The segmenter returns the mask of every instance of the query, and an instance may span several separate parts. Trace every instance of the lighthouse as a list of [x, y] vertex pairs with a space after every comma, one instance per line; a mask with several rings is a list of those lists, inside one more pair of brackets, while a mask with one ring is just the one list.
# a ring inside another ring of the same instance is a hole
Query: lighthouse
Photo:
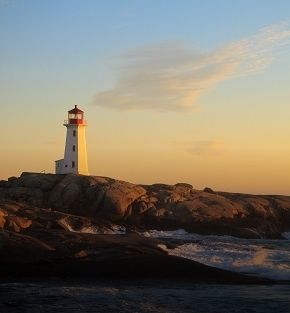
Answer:
[[86, 139], [85, 131], [87, 125], [84, 119], [84, 112], [75, 105], [75, 108], [69, 111], [68, 112], [68, 119], [64, 121], [63, 125], [67, 128], [65, 148], [64, 154], [64, 158], [59, 160], [55, 161], [55, 170], [56, 174], [66, 174], [73, 173], [71, 174], [89, 175], [88, 168], [87, 156]]

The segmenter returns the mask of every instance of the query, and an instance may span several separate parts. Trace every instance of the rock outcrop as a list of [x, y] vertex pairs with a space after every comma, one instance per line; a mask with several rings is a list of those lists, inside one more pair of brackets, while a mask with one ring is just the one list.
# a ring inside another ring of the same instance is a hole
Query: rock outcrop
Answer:
[[142, 279], [155, 279], [178, 280], [194, 282], [253, 284], [262, 284], [273, 283], [267, 279], [249, 276], [207, 266], [197, 262], [169, 255], [160, 248], [161, 241], [140, 236], [136, 234], [118, 235], [98, 235], [74, 233], [62, 230], [28, 229], [23, 233], [11, 232], [7, 230], [0, 232], [0, 275], [1, 279], [17, 281], [35, 279], [70, 279], [83, 281], [105, 279], [129, 280]]
[[290, 229], [290, 196], [266, 196], [219, 192], [206, 188], [202, 191], [194, 189], [191, 185], [183, 183], [172, 185], [159, 184], [147, 185], [138, 185], [105, 177], [24, 173], [18, 178], [14, 177], [0, 183], [0, 229], [9, 229], [19, 232], [23, 229], [34, 227], [57, 228], [74, 227], [76, 231], [82, 227], [93, 228], [110, 232], [114, 223], [137, 229], [170, 229], [183, 228], [191, 232], [206, 234], [223, 234], [254, 238], [266, 237], [279, 238], [281, 233]]

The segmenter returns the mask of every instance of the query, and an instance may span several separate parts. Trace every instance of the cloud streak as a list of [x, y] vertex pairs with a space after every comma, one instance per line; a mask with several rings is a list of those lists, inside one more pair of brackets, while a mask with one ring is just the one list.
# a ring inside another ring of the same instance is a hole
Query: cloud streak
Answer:
[[195, 156], [219, 156], [223, 154], [225, 150], [224, 144], [220, 141], [214, 140], [199, 140], [191, 142], [187, 146], [186, 151]]
[[272, 61], [276, 52], [284, 46], [290, 44], [290, 29], [288, 24], [277, 24], [262, 29], [255, 35], [242, 39], [210, 52], [200, 52], [178, 42], [170, 42], [153, 45], [130, 51], [118, 58], [122, 65], [118, 69], [116, 84], [112, 89], [98, 92], [94, 99], [94, 104], [104, 107], [123, 110], [148, 109], [162, 111], [188, 111], [196, 108], [197, 99], [224, 81], [234, 77], [254, 74], [266, 68]]

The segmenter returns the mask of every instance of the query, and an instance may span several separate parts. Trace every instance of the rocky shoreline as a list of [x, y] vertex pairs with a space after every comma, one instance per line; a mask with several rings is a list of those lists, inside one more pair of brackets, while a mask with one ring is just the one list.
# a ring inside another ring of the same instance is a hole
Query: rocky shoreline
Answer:
[[182, 228], [190, 232], [205, 234], [230, 235], [247, 238], [281, 238], [281, 233], [289, 231], [290, 227], [290, 196], [275, 195], [253, 195], [236, 193], [216, 192], [208, 188], [197, 190], [188, 184], [180, 183], [173, 185], [158, 184], [148, 185], [137, 185], [105, 177], [30, 173], [24, 173], [19, 177], [12, 177], [5, 181], [0, 181], [0, 228], [5, 228], [9, 224], [17, 228], [22, 216], [27, 219], [27, 223], [38, 223], [46, 227], [56, 222], [64, 227], [70, 225], [77, 230], [83, 227], [94, 227], [102, 233], [109, 231], [112, 224], [122, 225], [129, 229], [155, 229], [170, 230]]
[[207, 266], [197, 262], [169, 255], [162, 249], [164, 242], [135, 234], [119, 235], [104, 235], [82, 234], [73, 233], [61, 230], [55, 231], [34, 230], [17, 233], [6, 231], [0, 233], [1, 246], [0, 251], [0, 274], [1, 280], [27, 280], [51, 278], [70, 279], [85, 281], [104, 279], [130, 280], [151, 279], [159, 279], [173, 281], [239, 284], [267, 284], [273, 282], [268, 279], [248, 276]]
[[268, 279], [253, 277], [207, 266], [194, 261], [169, 255], [166, 250], [176, 248], [176, 243], [140, 236], [143, 231], [155, 228], [165, 230], [183, 228], [190, 232], [219, 235], [224, 234], [249, 238], [258, 238], [264, 236], [271, 238], [279, 238], [281, 233], [290, 229], [290, 196], [260, 196], [215, 192], [209, 189], [203, 191], [195, 190], [191, 185], [185, 184], [168, 185], [158, 184], [147, 186], [136, 185], [104, 177], [24, 173], [19, 177], [0, 182], [0, 278], [5, 279], [27, 279], [43, 277], [86, 279], [112, 278], [116, 279], [163, 279], [213, 283], [265, 284], [272, 282]]

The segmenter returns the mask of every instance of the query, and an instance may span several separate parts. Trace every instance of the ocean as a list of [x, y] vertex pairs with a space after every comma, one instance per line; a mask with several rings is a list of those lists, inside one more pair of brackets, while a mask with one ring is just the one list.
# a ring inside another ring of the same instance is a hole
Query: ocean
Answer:
[[[68, 281], [53, 279], [21, 282], [17, 281], [0, 283], [0, 313], [20, 312], [35, 313], [44, 313], [68, 312], [72, 313], [95, 312], [118, 312], [127, 313], [132, 312], [185, 313], [189, 312], [204, 313], [290, 313], [290, 246], [289, 233], [284, 235], [286, 240], [250, 239], [243, 239], [227, 236], [207, 236], [187, 233], [185, 230], [167, 231], [150, 230], [142, 234], [147, 237], [162, 238], [165, 243], [160, 247], [172, 255], [194, 260], [208, 265], [252, 275], [274, 279], [278, 283], [266, 285], [223, 285], [153, 280], [122, 281], [118, 280], [82, 281]], [[175, 248], [169, 249], [170, 243], [175, 243]]]
[[221, 285], [199, 284], [152, 281], [127, 282], [121, 281], [86, 283], [87, 282], [78, 283], [54, 281], [49, 282], [25, 283], [0, 283], [0, 313], [60, 313], [64, 312], [75, 313], [84, 313], [88, 312], [97, 313], [102, 312], [143, 313], [147, 312], [170, 313], [252, 313], [290, 313], [290, 285], [284, 285]]
[[143, 233], [145, 236], [162, 239], [169, 242], [173, 241], [179, 245], [174, 249], [167, 249], [166, 245], [161, 247], [169, 253], [169, 254], [194, 260], [207, 265], [219, 268], [272, 279], [284, 281], [290, 281], [290, 233], [284, 233], [285, 240], [253, 239], [243, 239], [230, 236], [207, 236], [187, 233], [184, 229], [172, 231], [158, 231], [154, 230]]

